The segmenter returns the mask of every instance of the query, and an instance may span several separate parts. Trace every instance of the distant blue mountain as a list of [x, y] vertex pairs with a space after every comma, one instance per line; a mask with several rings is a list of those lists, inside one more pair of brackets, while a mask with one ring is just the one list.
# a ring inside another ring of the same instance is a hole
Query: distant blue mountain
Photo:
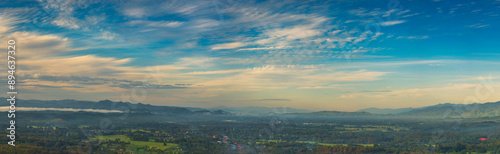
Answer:
[[491, 117], [500, 116], [500, 101], [498, 102], [481, 103], [465, 104], [452, 104], [448, 103], [425, 107], [414, 109], [410, 111], [398, 114], [398, 115], [411, 116], [436, 117], [434, 118], [470, 118], [487, 117]]
[[[356, 112], [326, 111], [315, 111], [303, 109], [298, 109], [286, 107], [258, 107], [254, 106], [244, 107], [230, 107], [222, 106], [210, 108], [199, 108], [149, 105], [149, 104], [122, 102], [114, 102], [109, 100], [95, 101], [61, 100], [18, 100], [17, 107], [53, 108], [91, 109], [116, 110], [129, 111], [133, 113], [147, 113], [161, 115], [245, 115], [256, 116], [280, 114], [322, 115], [323, 116], [353, 116], [357, 117], [364, 116], [379, 116], [418, 117], [443, 118], [468, 118], [489, 117], [500, 116], [500, 102], [465, 104], [453, 104], [447, 103], [424, 107], [416, 108], [385, 109], [373, 108], [362, 109]], [[8, 106], [8, 102], [4, 101], [0, 101], [0, 106]], [[7, 99], [0, 97], [0, 99]]]
[[400, 108], [396, 109], [382, 108], [365, 108], [367, 109], [363, 109], [356, 111], [359, 112], [366, 112], [374, 114], [399, 114], [405, 112], [411, 111], [412, 110], [417, 108]]
[[235, 107], [220, 106], [211, 108], [207, 109], [213, 111], [218, 110], [222, 110], [240, 115], [255, 115], [253, 116], [262, 115], [280, 114], [291, 113], [306, 113], [317, 112], [315, 111], [302, 109], [298, 109], [286, 107], [278, 107], [274, 108], [268, 107], [259, 107], [255, 106], [243, 107]]
[[[162, 115], [219, 115], [229, 115], [232, 114], [227, 112], [218, 110], [210, 111], [201, 109], [194, 111], [182, 107], [170, 106], [156, 106], [148, 104], [123, 102], [115, 102], [108, 100], [102, 100], [97, 102], [93, 101], [81, 101], [69, 99], [61, 100], [22, 100], [18, 99], [17, 102], [16, 107], [24, 107], [47, 108], [60, 108], [83, 109], [91, 109], [112, 110], [129, 111], [132, 113], [146, 113]], [[8, 106], [8, 102], [4, 101], [0, 101], [0, 106]], [[3, 98], [4, 100], [7, 98]]]

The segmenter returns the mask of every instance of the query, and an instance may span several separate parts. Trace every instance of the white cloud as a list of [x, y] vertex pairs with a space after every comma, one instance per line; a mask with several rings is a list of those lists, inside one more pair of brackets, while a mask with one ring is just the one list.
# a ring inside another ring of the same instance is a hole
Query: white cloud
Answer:
[[296, 89], [333, 89], [340, 88], [345, 85], [329, 85], [327, 86], [313, 86], [299, 87]]
[[342, 30], [335, 30], [331, 32], [328, 33], [331, 35], [336, 35], [342, 32]]
[[469, 25], [466, 27], [473, 28], [481, 28], [489, 26], [489, 24], [482, 24], [478, 23], [478, 24]]
[[125, 15], [132, 17], [140, 18], [141, 17], [146, 16], [146, 11], [142, 8], [128, 8], [123, 11]]
[[185, 22], [173, 21], [152, 21], [138, 20], [134, 20], [127, 23], [130, 25], [134, 25], [132, 26], [139, 25], [140, 25], [152, 27], [177, 27], [183, 24]]
[[474, 77], [459, 79], [456, 81], [476, 81], [487, 80], [491, 80], [489, 81], [493, 80], [498, 79], [498, 77], [494, 77], [490, 75], [491, 76], [482, 76]]
[[219, 74], [226, 74], [235, 73], [242, 72], [245, 70], [243, 69], [236, 69], [234, 70], [228, 70], [212, 71], [208, 71], [198, 72], [194, 72], [184, 73], [187, 75], [204, 75]]
[[380, 36], [384, 34], [385, 33], [378, 32], [376, 33], [375, 34], [375, 35], [371, 37], [371, 40], [375, 40]]
[[[277, 47], [270, 47], [254, 48], [246, 48], [238, 49], [238, 51], [246, 51], [261, 50], [272, 50], [279, 49], [283, 49], [287, 48], [283, 46], [279, 46]], [[262, 44], [264, 44], [263, 42]]]
[[[39, 0], [45, 12], [50, 15], [46, 17], [42, 17], [48, 20], [42, 22], [47, 22], [60, 27], [65, 28], [72, 30], [79, 30], [94, 35], [93, 39], [98, 39], [111, 40], [116, 38], [118, 34], [111, 32], [111, 29], [105, 30], [101, 27], [101, 23], [106, 21], [106, 14], [85, 14], [84, 19], [80, 19], [78, 12], [75, 12], [75, 10], [82, 9], [88, 9], [92, 5], [99, 2], [98, 1], [78, 0], [68, 0], [64, 1], [54, 0]], [[29, 22], [35, 22], [34, 21], [27, 21]], [[50, 16], [56, 16], [54, 18]]]
[[212, 46], [211, 49], [213, 50], [228, 49], [233, 49], [245, 46], [246, 44], [247, 43], [239, 42], [233, 42], [231, 43], [217, 44]]
[[334, 84], [340, 82], [347, 82], [370, 81], [378, 80], [378, 78], [388, 73], [386, 72], [377, 72], [364, 70], [352, 71], [334, 71], [328, 68], [316, 65], [266, 65], [266, 66], [250, 68], [243, 70], [238, 70], [233, 72], [240, 72], [238, 74], [215, 79], [200, 83], [198, 84], [207, 87], [224, 87], [229, 90], [245, 91], [249, 91], [271, 89], [283, 89], [288, 88], [307, 89], [330, 88], [338, 87], [339, 85]]
[[403, 11], [397, 12], [397, 15], [401, 15], [409, 12], [411, 11], [408, 9]]
[[72, 29], [79, 29], [80, 27], [80, 25], [77, 19], [73, 17], [69, 16], [60, 16], [51, 22], [54, 24], [58, 26], [67, 28]]
[[359, 9], [355, 9], [348, 11], [349, 13], [357, 16], [367, 16], [374, 15], [374, 12], [368, 12], [366, 9], [362, 8], [357, 8]]
[[339, 96], [339, 98], [349, 99], [358, 98], [399, 98], [412, 99], [425, 96], [439, 94], [443, 94], [444, 96], [444, 91], [451, 92], [451, 93], [459, 91], [467, 90], [471, 90], [473, 88], [477, 86], [477, 84], [455, 84], [448, 86], [444, 87], [430, 88], [420, 88], [399, 90], [395, 90], [388, 92], [382, 92], [373, 94], [365, 93], [355, 93], [344, 95]]
[[192, 6], [178, 7], [177, 11], [176, 9], [175, 12], [183, 14], [190, 14], [194, 12], [194, 10], [195, 12], [198, 6], [196, 5], [190, 5]]
[[423, 36], [399, 36], [395, 39], [427, 39], [430, 37], [427, 35]]
[[305, 38], [319, 35], [321, 32], [312, 28], [308, 26], [297, 26], [293, 28], [280, 29], [270, 30], [265, 34], [271, 37], [284, 37], [288, 40], [291, 40]]
[[103, 31], [99, 34], [97, 34], [99, 35], [93, 38], [97, 39], [110, 40], [113, 40], [117, 35], [117, 34], [107, 31]]
[[[22, 48], [17, 56], [18, 59], [22, 59], [22, 63], [17, 64], [20, 69], [15, 72], [21, 76], [34, 76], [36, 78], [23, 80], [26, 88], [49, 95], [55, 91], [44, 91], [45, 88], [56, 87], [56, 89], [62, 89], [71, 91], [96, 93], [97, 92], [117, 92], [124, 90], [109, 84], [83, 84], [75, 82], [55, 81], [39, 81], [36, 77], [43, 75], [58, 76], [76, 76], [102, 78], [118, 78], [122, 80], [139, 81], [149, 74], [146, 67], [122, 66], [129, 63], [133, 60], [129, 58], [120, 59], [109, 57], [102, 57], [94, 55], [62, 56], [63, 53], [76, 52], [81, 48], [74, 48], [70, 39], [55, 35], [45, 35], [32, 32], [15, 32], [7, 35], [0, 35], [0, 40], [7, 42], [8, 39], [17, 39], [16, 45]], [[161, 65], [158, 67], [165, 71], [174, 71], [187, 68], [182, 66]], [[103, 32], [106, 34], [102, 39], [109, 39], [109, 33]], [[0, 28], [11, 29], [13, 27], [6, 27], [0, 24]], [[165, 77], [167, 74], [159, 72], [160, 76]], [[176, 77], [174, 74], [169, 76]], [[3, 45], [6, 49], [6, 44]]]
[[[236, 51], [253, 50], [261, 50], [260, 56], [253, 57], [239, 62], [244, 63], [253, 62], [269, 64], [293, 64], [297, 62], [303, 62], [327, 56], [334, 57], [336, 53], [331, 49], [349, 50], [356, 47], [361, 46], [368, 42], [378, 39], [383, 33], [376, 31], [358, 31], [355, 29], [347, 29], [342, 25], [331, 25], [330, 23], [335, 21], [336, 18], [323, 16], [316, 14], [302, 14], [280, 13], [274, 13], [264, 9], [252, 7], [246, 8], [230, 9], [226, 11], [231, 14], [234, 20], [230, 19], [223, 21], [233, 25], [246, 27], [246, 29], [255, 29], [258, 35], [246, 36], [243, 34], [236, 40], [245, 44], [245, 48]], [[367, 12], [362, 9], [357, 12], [351, 11], [355, 14], [362, 15]], [[368, 48], [360, 50], [359, 54], [371, 50]], [[230, 37], [234, 40], [235, 35]]]
[[215, 27], [220, 25], [221, 23], [219, 21], [211, 19], [197, 19], [192, 21], [192, 26], [190, 28], [194, 29], [205, 30], [209, 30]]
[[402, 16], [404, 18], [413, 16], [421, 14], [419, 13], [412, 13], [414, 14], [410, 14]]
[[304, 78], [321, 82], [343, 81], [345, 82], [360, 81], [370, 81], [379, 80], [379, 76], [380, 77], [390, 72], [375, 72], [364, 70], [357, 70], [359, 71], [345, 72], [340, 72], [326, 73], [318, 75], [311, 75]]
[[183, 58], [179, 58], [179, 61], [175, 63], [177, 67], [178, 66], [182, 66], [186, 67], [191, 66], [206, 67], [214, 65], [215, 64], [211, 63], [220, 58], [210, 57], [185, 57]]
[[400, 24], [406, 22], [405, 20], [396, 20], [394, 21], [389, 21], [381, 22], [380, 25], [383, 26], [390, 26]]
[[75, 50], [75, 49], [70, 48], [71, 44], [66, 37], [64, 38], [57, 35], [41, 35], [36, 33], [22, 32], [15, 32], [11, 34], [4, 36], [3, 39], [13, 38], [20, 41], [18, 41], [19, 46], [23, 46], [23, 54], [18, 55], [24, 59], [36, 59], [44, 56], [61, 54], [62, 53]]
[[[16, 107], [16, 110], [23, 111], [65, 111], [78, 112], [83, 111], [88, 112], [92, 112], [109, 113], [123, 113], [124, 111], [117, 110], [113, 110], [95, 109], [83, 109], [65, 108], [46, 108], [28, 107]], [[9, 110], [8, 107], [0, 107], [0, 109], [5, 110]]]
[[59, 1], [57, 0], [39, 0], [43, 6], [46, 12], [53, 14], [57, 16], [51, 23], [57, 26], [66, 28], [71, 29], [78, 29], [85, 30], [89, 29], [90, 25], [94, 25], [104, 20], [103, 15], [98, 18], [88, 17], [84, 20], [79, 19], [75, 17], [75, 10], [82, 8], [86, 8], [95, 3], [97, 3], [97, 1], [74, 0]]
[[[9, 32], [14, 28], [11, 26], [17, 23], [19, 23], [18, 18], [13, 17], [5, 15], [0, 14], [0, 34], [8, 33]], [[0, 11], [4, 11], [2, 10], [0, 10]], [[1, 38], [1, 34], [0, 36]]]

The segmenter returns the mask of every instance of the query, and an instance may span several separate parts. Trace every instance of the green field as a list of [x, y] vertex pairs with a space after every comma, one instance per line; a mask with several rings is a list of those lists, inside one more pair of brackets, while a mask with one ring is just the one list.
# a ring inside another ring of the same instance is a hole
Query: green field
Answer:
[[[311, 141], [293, 141], [296, 142], [301, 143], [316, 144], [326, 146], [338, 146], [336, 145], [348, 146], [348, 144], [340, 144], [324, 143], [319, 143]], [[268, 141], [266, 142], [272, 143], [276, 143], [285, 142], [287, 141], [271, 140], [267, 140]], [[375, 145], [373, 144], [355, 144], [357, 145], [365, 147], [371, 147]], [[267, 141], [266, 140], [261, 140], [259, 141], [261, 142], [256, 142], [257, 144], [261, 144], [265, 142]]]
[[89, 127], [91, 126], [85, 125], [80, 125], [77, 127], [81, 129], [84, 128]]
[[45, 127], [33, 126], [29, 126], [32, 128], [45, 128], [50, 129], [48, 128], [55, 130], [56, 130], [56, 127]]
[[[309, 141], [296, 141], [294, 142], [304, 143], [315, 144], [317, 143], [318, 145], [329, 146], [338, 146], [336, 145], [348, 146], [348, 144], [340, 144], [324, 143], [320, 143]], [[355, 144], [357, 145], [367, 147], [371, 147], [375, 145], [373, 144]]]
[[130, 142], [130, 145], [128, 145], [128, 149], [135, 151], [135, 149], [142, 148], [148, 146], [151, 148], [156, 147], [157, 149], [161, 149], [163, 150], [171, 148], [173, 149], [179, 146], [178, 145], [178, 144], [171, 143], [167, 143], [165, 146], [162, 142], [146, 141], [134, 141], [132, 140], [128, 137], [124, 135], [107, 135], [105, 136], [95, 136], [94, 138], [98, 140], [102, 140], [105, 141], [110, 140], [114, 140], [118, 139], [125, 142]]

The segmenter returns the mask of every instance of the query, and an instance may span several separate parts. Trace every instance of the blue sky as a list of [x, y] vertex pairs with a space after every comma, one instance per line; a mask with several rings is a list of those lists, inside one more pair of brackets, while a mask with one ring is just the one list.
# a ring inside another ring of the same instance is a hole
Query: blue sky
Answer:
[[106, 99], [164, 105], [204, 107], [221, 106], [249, 106], [290, 107], [317, 110], [332, 110], [351, 111], [371, 107], [387, 108], [418, 107], [443, 103], [456, 103], [487, 102], [500, 100], [498, 78], [500, 51], [498, 44], [500, 0], [473, 1], [431, 0], [412, 1], [408, 0], [302, 1], [252, 1], [232, 0], [186, 1], [111, 1], [71, 0], [67, 1], [10, 1], [0, 2], [0, 32], [2, 40], [15, 38], [19, 44], [19, 59], [20, 97], [31, 99], [65, 99], [98, 100]]

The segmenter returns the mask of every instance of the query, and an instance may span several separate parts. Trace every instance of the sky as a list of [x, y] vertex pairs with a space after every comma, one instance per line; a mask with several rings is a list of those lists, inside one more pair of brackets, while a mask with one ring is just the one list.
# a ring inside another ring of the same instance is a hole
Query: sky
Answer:
[[[56, 100], [64, 99], [87, 100], [107, 100], [170, 106], [203, 107], [227, 106], [242, 107], [248, 106], [285, 107], [314, 110], [354, 111], [371, 107], [392, 108], [420, 107], [445, 103], [463, 104], [493, 102], [500, 101], [500, 49], [498, 45], [500, 32], [500, 0], [399, 0], [263, 1], [244, 0], [172, 1], [143, 0], [117, 1], [72, 0], [24, 1], [0, 1], [0, 34], [1, 46], [5, 49], [9, 39], [16, 39], [17, 61], [18, 98], [23, 99]], [[3, 66], [1, 72], [7, 72]]]

